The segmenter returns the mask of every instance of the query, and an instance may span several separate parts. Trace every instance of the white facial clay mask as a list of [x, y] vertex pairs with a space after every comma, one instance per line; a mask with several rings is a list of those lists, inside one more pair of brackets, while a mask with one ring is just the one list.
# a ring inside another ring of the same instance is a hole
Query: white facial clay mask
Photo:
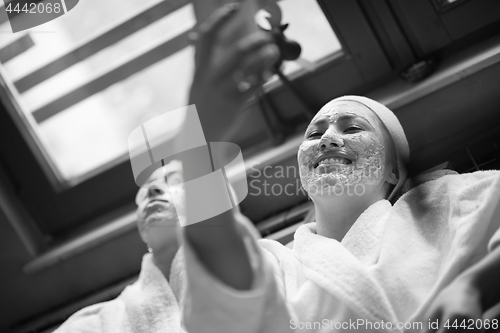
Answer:
[[[318, 133], [305, 139], [299, 148], [298, 159], [300, 174], [302, 185], [310, 195], [332, 193], [341, 193], [342, 187], [361, 185], [378, 185], [383, 181], [386, 161], [383, 137], [379, 130], [371, 122], [371, 126], [367, 126], [367, 120], [362, 116], [371, 111], [365, 108], [364, 112], [351, 112], [352, 106], [345, 111], [330, 107], [319, 112], [310, 124], [312, 124], [319, 119], [323, 119], [323, 125], [318, 125]], [[360, 115], [366, 121], [357, 121]], [[364, 107], [357, 104], [354, 110]], [[344, 119], [341, 124], [339, 119]]]

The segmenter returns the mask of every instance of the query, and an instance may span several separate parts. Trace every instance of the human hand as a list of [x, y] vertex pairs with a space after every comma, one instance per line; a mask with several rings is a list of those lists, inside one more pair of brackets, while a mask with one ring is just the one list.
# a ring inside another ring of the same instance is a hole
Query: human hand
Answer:
[[424, 332], [429, 333], [438, 332], [438, 333], [450, 331], [461, 332], [481, 332], [484, 327], [482, 316], [483, 310], [481, 304], [481, 295], [478, 289], [466, 279], [458, 278], [440, 292], [430, 305], [423, 318], [430, 320], [424, 323]]
[[215, 141], [220, 138], [221, 129], [227, 129], [235, 119], [237, 112], [265, 81], [271, 68], [278, 58], [279, 52], [277, 46], [273, 44], [273, 39], [268, 33], [261, 31], [251, 33], [232, 43], [221, 46], [220, 36], [240, 7], [239, 4], [228, 4], [218, 9], [203, 22], [199, 26], [198, 30], [195, 34], [195, 72], [190, 92], [189, 102], [196, 105], [207, 141]]

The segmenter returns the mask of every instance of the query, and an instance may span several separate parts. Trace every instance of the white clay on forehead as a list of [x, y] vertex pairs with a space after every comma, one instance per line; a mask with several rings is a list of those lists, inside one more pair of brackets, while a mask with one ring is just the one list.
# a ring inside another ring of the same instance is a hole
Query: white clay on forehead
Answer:
[[[361, 116], [367, 111], [372, 112], [369, 108], [362, 104], [350, 101], [334, 101], [336, 102], [326, 104], [316, 115], [313, 119], [312, 123], [319, 117], [325, 116], [330, 118], [330, 123], [335, 123], [339, 121], [340, 115], [344, 115]], [[347, 110], [342, 108], [346, 107]]]
[[[304, 141], [298, 151], [300, 176], [303, 187], [310, 193], [314, 190], [326, 190], [331, 191], [331, 187], [338, 187], [354, 185], [378, 185], [383, 181], [386, 158], [382, 136], [378, 133], [364, 131], [353, 134], [340, 134], [336, 136], [342, 139], [345, 147], [341, 148], [356, 157], [352, 164], [342, 165], [334, 168], [330, 165], [331, 170], [328, 174], [326, 167], [321, 165], [315, 168], [313, 164], [317, 159], [321, 151], [320, 147], [322, 142], [330, 136], [331, 138], [331, 133], [327, 132], [320, 140], [308, 140]], [[365, 106], [361, 104], [343, 101], [338, 101], [326, 105], [318, 112], [311, 123], [320, 118], [328, 117], [330, 125], [338, 122], [340, 116], [348, 115], [365, 117], [368, 113], [373, 112]]]
[[318, 113], [313, 120], [313, 121], [320, 117], [325, 117], [329, 118], [329, 122], [332, 123], [337, 123], [341, 115], [343, 116], [348, 115], [355, 117], [361, 115], [351, 112], [347, 111], [329, 110], [325, 110], [327, 111], [322, 111], [318, 112]]

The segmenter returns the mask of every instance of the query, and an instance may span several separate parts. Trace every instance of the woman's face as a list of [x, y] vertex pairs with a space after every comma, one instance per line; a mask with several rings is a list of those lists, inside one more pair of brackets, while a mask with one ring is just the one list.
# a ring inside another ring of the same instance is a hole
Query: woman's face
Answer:
[[308, 192], [310, 196], [350, 193], [360, 195], [364, 194], [368, 188], [383, 184], [387, 167], [386, 150], [387, 135], [385, 129], [375, 113], [360, 103], [348, 101], [339, 101], [326, 104], [316, 115], [305, 132], [304, 140], [299, 148], [298, 160], [302, 185]]

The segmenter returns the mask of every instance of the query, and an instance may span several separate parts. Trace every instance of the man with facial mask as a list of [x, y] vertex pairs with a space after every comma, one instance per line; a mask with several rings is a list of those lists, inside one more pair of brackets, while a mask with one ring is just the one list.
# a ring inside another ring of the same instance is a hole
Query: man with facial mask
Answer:
[[144, 255], [138, 280], [133, 284], [129, 286], [114, 300], [93, 305], [85, 308], [74, 314], [54, 332], [59, 333], [98, 332], [142, 333], [161, 332], [178, 333], [186, 331], [182, 330], [179, 303], [183, 286], [182, 268], [178, 242], [176, 233], [179, 222], [179, 218], [173, 203], [176, 199], [176, 207], [180, 208], [177, 202], [182, 202], [184, 194], [182, 188], [174, 185], [182, 183], [181, 164], [177, 161], [172, 161], [152, 174], [145, 185], [139, 191], [136, 197], [137, 209], [137, 224], [141, 238], [147, 246], [149, 253]]

